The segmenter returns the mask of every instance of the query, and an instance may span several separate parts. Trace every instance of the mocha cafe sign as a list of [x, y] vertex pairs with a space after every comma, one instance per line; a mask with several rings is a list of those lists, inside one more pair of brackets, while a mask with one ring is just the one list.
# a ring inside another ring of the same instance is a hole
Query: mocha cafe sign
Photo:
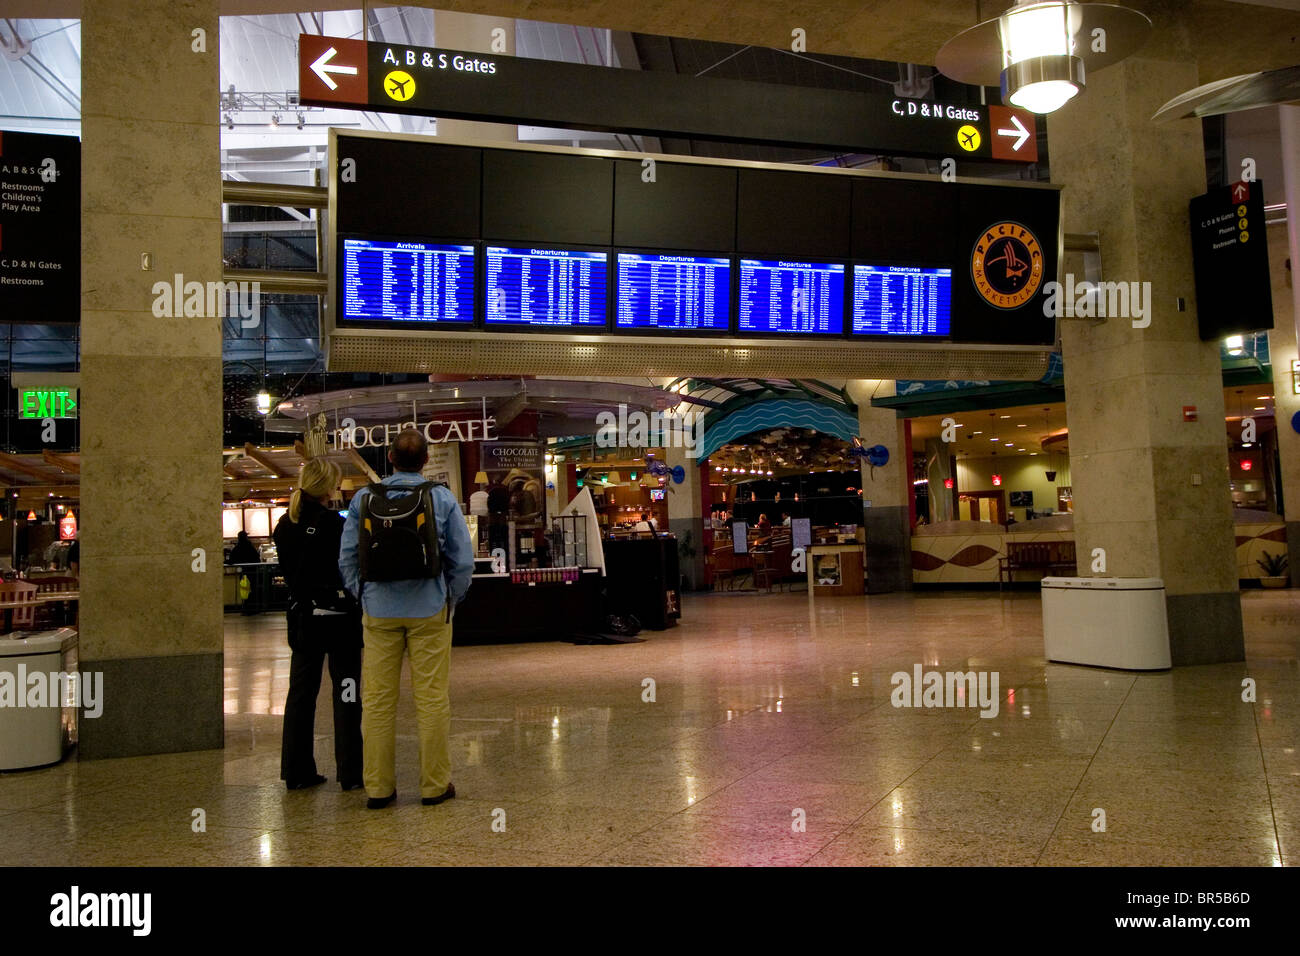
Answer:
[[368, 426], [356, 425], [353, 419], [345, 418], [340, 422], [340, 426], [329, 433], [331, 446], [337, 450], [352, 448], [387, 447], [403, 429], [412, 428], [419, 430], [430, 444], [470, 441], [491, 441], [497, 438], [495, 433], [496, 419], [492, 416], [485, 416], [477, 419], [463, 420], [432, 420], [423, 424], [413, 421]]

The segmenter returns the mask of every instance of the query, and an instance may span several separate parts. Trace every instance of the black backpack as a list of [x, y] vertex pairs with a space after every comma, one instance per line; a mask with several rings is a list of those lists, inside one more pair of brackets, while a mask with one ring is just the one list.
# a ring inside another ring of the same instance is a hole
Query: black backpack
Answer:
[[433, 501], [434, 483], [424, 482], [415, 486], [390, 486], [378, 483], [368, 484], [369, 494], [361, 501], [358, 555], [361, 580], [379, 582], [435, 578], [441, 573], [440, 550]]

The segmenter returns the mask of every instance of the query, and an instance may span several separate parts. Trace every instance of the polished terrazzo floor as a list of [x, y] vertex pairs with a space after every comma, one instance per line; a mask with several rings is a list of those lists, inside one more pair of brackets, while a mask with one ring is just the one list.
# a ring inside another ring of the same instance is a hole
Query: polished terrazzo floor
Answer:
[[[454, 801], [430, 809], [419, 806], [413, 707], [405, 684], [399, 720], [399, 801], [390, 811], [366, 811], [361, 793], [342, 793], [333, 781], [328, 699], [318, 714], [317, 762], [332, 782], [312, 791], [286, 793], [278, 779], [279, 727], [289, 668], [282, 617], [227, 618], [225, 750], [64, 764], [53, 769], [0, 776], [0, 864], [668, 865], [1295, 865], [1300, 858], [1300, 591], [1244, 593], [1248, 662], [1139, 675], [1044, 663], [1037, 594], [893, 595], [809, 602], [806, 593], [688, 595], [683, 625], [631, 645], [579, 646], [558, 643], [454, 648], [452, 661]], [[999, 714], [986, 720], [973, 709], [896, 709], [890, 703], [890, 675], [919, 663], [927, 669], [997, 671], [1000, 684]], [[1242, 702], [1243, 677], [1257, 681], [1257, 702]], [[206, 812], [206, 832], [192, 832], [194, 809]], [[655, 702], [643, 702], [645, 678], [654, 680]], [[1093, 831], [1097, 808], [1105, 811], [1106, 832]]]

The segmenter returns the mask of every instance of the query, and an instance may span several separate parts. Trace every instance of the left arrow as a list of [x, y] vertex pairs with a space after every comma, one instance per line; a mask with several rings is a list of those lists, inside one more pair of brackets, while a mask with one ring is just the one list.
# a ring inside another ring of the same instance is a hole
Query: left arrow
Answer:
[[358, 66], [329, 65], [330, 60], [337, 54], [337, 49], [331, 46], [310, 65], [310, 69], [315, 72], [325, 85], [332, 91], [337, 89], [338, 85], [329, 74], [334, 73], [342, 75], [358, 75]]

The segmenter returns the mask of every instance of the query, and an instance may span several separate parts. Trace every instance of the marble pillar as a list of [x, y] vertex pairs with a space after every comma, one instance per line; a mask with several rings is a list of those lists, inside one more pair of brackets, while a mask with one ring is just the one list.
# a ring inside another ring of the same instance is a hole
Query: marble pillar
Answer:
[[[1075, 526], [1080, 575], [1092, 575], [1094, 549], [1105, 551], [1106, 571], [1097, 576], [1161, 578], [1165, 584], [1172, 658], [1175, 666], [1245, 659], [1229, 488], [1219, 343], [1199, 341], [1189, 233], [1188, 201], [1207, 187], [1200, 123], [1192, 120], [1158, 127], [1149, 120], [1160, 105], [1199, 82], [1195, 64], [1137, 58], [1089, 76], [1086, 91], [1050, 117], [1053, 180], [1062, 184], [1066, 232], [1099, 232], [1104, 281], [1150, 283], [1149, 326], [1135, 327], [1130, 316], [1061, 320]], [[1184, 406], [1197, 408], [1196, 421], [1184, 421]]]
[[[701, 588], [704, 580], [704, 528], [702, 512], [701, 473], [698, 459], [687, 455], [684, 448], [667, 446], [664, 450], [665, 462], [670, 468], [680, 466], [685, 473], [685, 480], [678, 485], [669, 477], [667, 498], [669, 526], [666, 530], [670, 531], [678, 538], [680, 569], [693, 588]], [[694, 551], [693, 555], [684, 554], [683, 550]]]
[[[514, 18], [437, 10], [434, 13], [434, 38], [438, 48], [477, 53], [499, 52], [503, 55], [516, 55]], [[514, 142], [518, 140], [518, 125], [478, 122], [438, 117], [436, 130], [438, 137], [458, 141], [491, 141]], [[502, 30], [505, 50], [493, 50], [494, 30]]]
[[861, 485], [863, 492], [863, 522], [866, 540], [867, 593], [882, 593], [912, 589], [910, 534], [911, 528], [908, 484], [911, 480], [912, 466], [907, 452], [903, 424], [893, 409], [872, 407], [871, 397], [891, 397], [895, 391], [894, 381], [854, 380], [847, 383], [847, 391], [858, 407], [859, 435], [865, 447], [882, 445], [890, 452], [887, 465], [873, 468], [864, 462], [861, 466]]
[[[222, 341], [220, 316], [156, 316], [154, 283], [220, 281], [222, 273], [221, 200], [218, 124], [218, 0], [100, 0], [85, 4], [81, 24], [83, 84], [82, 278], [81, 669], [103, 673], [103, 716], [80, 721], [80, 756], [112, 757], [221, 747], [223, 739], [222, 535]], [[141, 253], [151, 253], [154, 271], [142, 271]]]

